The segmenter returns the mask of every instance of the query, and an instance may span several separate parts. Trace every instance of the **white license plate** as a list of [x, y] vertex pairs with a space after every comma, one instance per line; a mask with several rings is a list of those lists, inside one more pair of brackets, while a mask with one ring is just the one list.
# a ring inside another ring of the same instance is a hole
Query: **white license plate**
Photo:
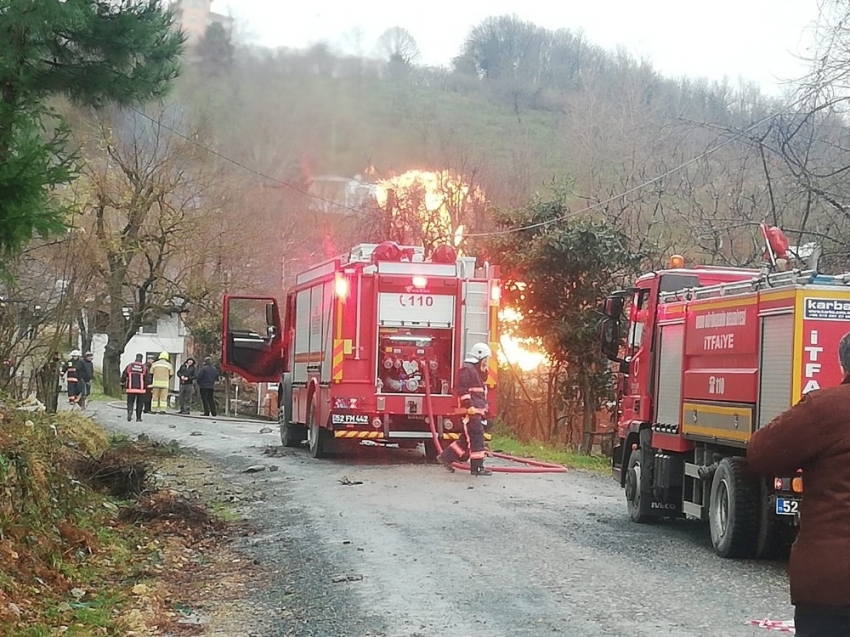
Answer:
[[781, 498], [776, 498], [776, 515], [795, 515], [799, 513], [799, 507], [800, 501], [795, 499]]

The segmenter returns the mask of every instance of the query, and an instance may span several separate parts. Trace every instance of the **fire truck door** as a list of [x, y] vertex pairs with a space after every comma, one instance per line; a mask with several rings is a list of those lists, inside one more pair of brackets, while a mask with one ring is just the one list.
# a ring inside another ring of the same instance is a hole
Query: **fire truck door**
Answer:
[[251, 382], [278, 382], [283, 369], [283, 336], [277, 301], [270, 297], [238, 296], [226, 295], [224, 299], [222, 368], [226, 371], [236, 372]]

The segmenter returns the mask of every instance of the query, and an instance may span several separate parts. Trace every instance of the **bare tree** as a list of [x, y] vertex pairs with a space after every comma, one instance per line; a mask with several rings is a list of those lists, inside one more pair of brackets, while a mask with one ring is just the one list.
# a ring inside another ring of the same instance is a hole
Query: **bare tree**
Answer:
[[192, 301], [209, 295], [211, 287], [221, 284], [225, 277], [219, 256], [214, 254], [215, 238], [230, 231], [216, 222], [223, 203], [220, 172], [196, 140], [204, 139], [203, 131], [196, 128], [184, 138], [171, 133], [183, 123], [167, 108], [150, 117], [137, 112], [115, 111], [97, 116], [85, 148], [87, 161], [78, 191], [79, 205], [83, 213], [79, 223], [93, 239], [89, 249], [75, 257], [90, 260], [105, 301], [107, 343], [103, 363], [104, 389], [111, 394], [117, 390], [120, 361], [125, 346], [139, 328], [168, 312], [185, 310]]
[[390, 63], [396, 63], [409, 67], [416, 63], [420, 56], [420, 51], [416, 40], [408, 30], [401, 27], [395, 26], [386, 30], [380, 37], [377, 42], [377, 52], [380, 57]]

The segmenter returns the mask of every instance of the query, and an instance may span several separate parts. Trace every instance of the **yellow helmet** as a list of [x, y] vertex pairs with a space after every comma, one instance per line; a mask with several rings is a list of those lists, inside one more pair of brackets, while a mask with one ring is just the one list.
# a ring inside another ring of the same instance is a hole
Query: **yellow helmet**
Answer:
[[161, 360], [169, 361], [169, 354], [166, 352], [164, 351], [160, 353], [159, 358]]

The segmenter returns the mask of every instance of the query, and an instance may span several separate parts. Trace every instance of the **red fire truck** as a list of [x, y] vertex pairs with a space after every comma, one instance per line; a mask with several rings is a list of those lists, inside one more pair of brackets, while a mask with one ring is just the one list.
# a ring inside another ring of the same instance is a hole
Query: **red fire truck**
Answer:
[[[390, 243], [357, 245], [347, 255], [326, 261], [298, 275], [294, 288], [286, 298], [283, 321], [275, 298], [227, 295], [224, 300], [223, 369], [237, 373], [252, 382], [279, 383], [279, 420], [283, 445], [294, 448], [306, 440], [314, 458], [365, 440], [411, 448], [423, 442], [429, 458], [436, 456], [425, 399], [426, 365], [430, 382], [436, 429], [442, 440], [456, 440], [462, 427], [453, 391], [456, 371], [469, 347], [478, 342], [486, 342], [496, 349], [500, 289], [497, 269], [472, 257], [458, 257], [450, 246], [439, 246], [426, 261], [424, 247]], [[490, 360], [488, 401], [494, 406], [497, 377], [496, 360]]]
[[[794, 534], [803, 487], [802, 474], [759, 480], [746, 472], [746, 449], [750, 435], [812, 390], [840, 383], [842, 374], [837, 357], [837, 343], [850, 329], [850, 274], [830, 276], [799, 270], [767, 274], [757, 270], [706, 267], [684, 268], [681, 256], [672, 268], [640, 276], [633, 288], [613, 294], [606, 300], [602, 333], [603, 353], [620, 364], [618, 440], [613, 457], [613, 476], [624, 486], [630, 519], [639, 523], [660, 517], [684, 517], [709, 521], [713, 550], [722, 557], [767, 557], [786, 551]], [[627, 305], [628, 327], [624, 348], [620, 338], [621, 318]]]

